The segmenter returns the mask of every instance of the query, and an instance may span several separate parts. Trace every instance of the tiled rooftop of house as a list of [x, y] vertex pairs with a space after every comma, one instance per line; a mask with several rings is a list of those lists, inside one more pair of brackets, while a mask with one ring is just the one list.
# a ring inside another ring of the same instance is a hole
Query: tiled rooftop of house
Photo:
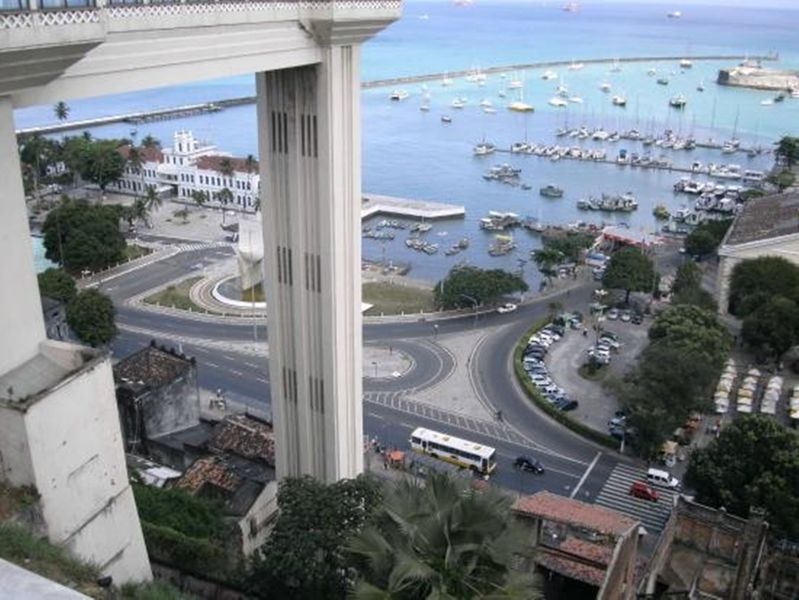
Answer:
[[602, 568], [578, 562], [565, 556], [545, 550], [541, 550], [536, 553], [535, 559], [536, 563], [545, 568], [570, 578], [590, 584], [598, 587], [602, 585], [606, 575], [606, 570]]
[[[137, 147], [143, 162], [154, 162], [159, 163], [163, 162], [163, 154], [160, 148], [156, 146], [150, 146], [146, 147], [142, 146], [143, 147]], [[130, 154], [132, 147], [131, 145], [122, 145], [118, 150], [121, 155], [128, 161]]]
[[261, 461], [271, 466], [275, 466], [273, 429], [270, 424], [249, 415], [241, 414], [227, 417], [221, 421], [215, 426], [209, 441], [209, 447], [214, 450], [233, 453], [247, 459]]
[[739, 244], [799, 233], [799, 192], [776, 194], [750, 200], [746, 204], [727, 235], [724, 244], [733, 245]]
[[257, 160], [253, 162], [248, 171], [247, 159], [243, 158], [218, 155], [205, 155], [198, 157], [196, 164], [197, 168], [201, 170], [206, 170], [220, 172], [223, 165], [223, 161], [228, 161], [233, 172], [245, 173], [249, 172], [254, 174], [258, 174], [259, 165]]
[[561, 523], [584, 527], [599, 533], [620, 536], [626, 534], [638, 525], [638, 521], [612, 510], [568, 498], [543, 491], [530, 496], [525, 496], [516, 500], [511, 508], [513, 512], [522, 516], [537, 517]]
[[191, 360], [175, 352], [150, 345], [120, 361], [113, 368], [116, 384], [128, 384], [132, 386], [143, 385], [157, 388], [171, 383], [191, 368]]

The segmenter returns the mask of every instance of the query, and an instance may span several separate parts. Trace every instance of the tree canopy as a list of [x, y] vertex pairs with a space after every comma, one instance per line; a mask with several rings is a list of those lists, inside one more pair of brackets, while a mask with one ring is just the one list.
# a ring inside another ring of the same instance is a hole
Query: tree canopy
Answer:
[[526, 291], [530, 288], [523, 279], [517, 275], [500, 269], [483, 269], [472, 266], [461, 266], [452, 268], [447, 276], [436, 284], [434, 292], [437, 306], [444, 309], [449, 309], [467, 307], [494, 302], [503, 295], [521, 291]]
[[117, 332], [114, 320], [115, 310], [110, 298], [97, 290], [88, 289], [80, 292], [67, 304], [66, 316], [68, 325], [81, 341], [94, 347], [104, 345], [111, 341]]
[[684, 243], [685, 250], [689, 255], [696, 256], [706, 256], [715, 252], [723, 239], [732, 223], [732, 219], [726, 219], [722, 220], [715, 220], [703, 222], [695, 227], [686, 237]]
[[631, 291], [652, 291], [655, 283], [655, 274], [653, 262], [638, 249], [632, 247], [628, 247], [615, 252], [611, 257], [603, 278], [603, 285], [610, 289], [620, 289], [626, 291], [626, 302], [628, 302]]
[[799, 163], [799, 137], [785, 136], [780, 139], [775, 150], [775, 154], [786, 166], [791, 167], [795, 164]]
[[734, 267], [730, 282], [730, 312], [739, 317], [745, 317], [775, 296], [781, 296], [795, 301], [799, 300], [799, 267], [781, 257], [765, 256], [740, 262]]
[[534, 251], [533, 255], [533, 259], [540, 272], [547, 277], [550, 278], [554, 275], [556, 266], [564, 262], [565, 256], [561, 251], [553, 247], [546, 247]]
[[795, 301], [781, 296], [776, 296], [767, 300], [744, 319], [742, 329], [742, 338], [750, 346], [762, 354], [778, 358], [796, 344], [799, 339], [799, 307]]
[[116, 140], [94, 140], [86, 143], [78, 167], [81, 177], [85, 180], [96, 184], [104, 192], [107, 185], [119, 179], [124, 171], [126, 164], [125, 160], [118, 150], [120, 143]]
[[123, 259], [126, 242], [119, 229], [121, 211], [119, 207], [94, 205], [84, 201], [68, 201], [49, 213], [42, 228], [44, 235], [45, 256], [50, 260], [58, 263], [70, 273], [78, 273], [83, 269], [100, 270], [118, 262]]
[[389, 598], [403, 600], [430, 598], [466, 600], [480, 598], [534, 599], [542, 597], [533, 579], [512, 571], [513, 560], [528, 553], [528, 536], [524, 529], [511, 521], [509, 499], [494, 492], [480, 492], [468, 488], [468, 483], [442, 474], [433, 474], [421, 485], [407, 479], [394, 483], [374, 517], [347, 546], [357, 576], [351, 595], [357, 599]]
[[579, 260], [581, 251], [591, 247], [595, 241], [595, 236], [587, 233], [575, 232], [569, 231], [566, 235], [552, 236], [543, 236], [544, 247], [558, 251], [563, 255], [563, 259], [574, 262]]
[[722, 430], [718, 438], [707, 447], [692, 453], [685, 479], [686, 484], [696, 491], [697, 502], [715, 507], [723, 507], [732, 514], [747, 518], [752, 508], [766, 509], [768, 522], [781, 534], [794, 539], [799, 538], [799, 437], [771, 418], [755, 415], [741, 417]]
[[309, 477], [284, 479], [280, 484], [278, 499], [280, 511], [273, 531], [267, 542], [254, 557], [247, 585], [249, 592], [256, 597], [273, 599], [296, 598], [343, 598], [346, 594], [347, 578], [344, 548], [349, 536], [357, 533], [380, 501], [381, 496], [378, 484], [364, 476], [351, 480], [344, 480], [328, 485]]
[[672, 296], [671, 301], [673, 305], [678, 305], [682, 304], [693, 305], [708, 311], [715, 313], [717, 309], [717, 304], [715, 299], [711, 293], [701, 287], [702, 271], [694, 261], [688, 261], [678, 267], [675, 279], [672, 288]]
[[45, 296], [67, 303], [73, 299], [77, 294], [77, 290], [75, 282], [69, 274], [62, 269], [56, 268], [49, 268], [38, 275], [38, 284], [41, 295]]
[[720, 370], [728, 355], [731, 339], [728, 331], [712, 312], [690, 305], [677, 305], [669, 308], [657, 317], [649, 331], [649, 338], [654, 342], [660, 341], [673, 348], [685, 351], [691, 350], [707, 357], [709, 364]]

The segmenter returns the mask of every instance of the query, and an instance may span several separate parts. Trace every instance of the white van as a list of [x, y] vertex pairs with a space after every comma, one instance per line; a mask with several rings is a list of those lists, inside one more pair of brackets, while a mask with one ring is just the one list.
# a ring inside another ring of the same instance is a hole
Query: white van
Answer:
[[681, 486], [679, 480], [665, 471], [653, 468], [650, 468], [647, 473], [647, 481], [649, 484], [679, 490]]

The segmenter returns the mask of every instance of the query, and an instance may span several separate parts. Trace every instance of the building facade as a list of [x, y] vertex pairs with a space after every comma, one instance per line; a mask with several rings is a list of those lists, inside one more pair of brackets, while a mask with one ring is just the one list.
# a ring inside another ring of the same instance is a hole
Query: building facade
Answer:
[[120, 147], [120, 153], [129, 161], [120, 179], [107, 187], [111, 190], [143, 196], [147, 187], [153, 186], [160, 195], [167, 195], [186, 202], [193, 202], [194, 192], [204, 192], [210, 204], [254, 210], [260, 191], [259, 163], [252, 157], [242, 158], [218, 151], [216, 147], [198, 140], [191, 131], [177, 131], [174, 135], [174, 144], [171, 148], [145, 147], [138, 148], [141, 166], [130, 163], [132, 147], [128, 145]]

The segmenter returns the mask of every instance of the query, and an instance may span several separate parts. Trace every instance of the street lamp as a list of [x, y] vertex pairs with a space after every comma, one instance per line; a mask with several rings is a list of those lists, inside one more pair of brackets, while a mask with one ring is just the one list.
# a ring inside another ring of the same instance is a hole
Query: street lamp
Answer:
[[438, 340], [437, 339], [437, 337], [439, 329], [439, 325], [435, 323], [432, 326], [434, 335], [434, 339]]
[[376, 361], [372, 361], [371, 365], [372, 364], [374, 368], [374, 377], [377, 378], [378, 374], [378, 362]]
[[476, 328], [477, 321], [478, 315], [477, 310], [479, 302], [474, 297], [464, 294], [459, 294], [458, 298], [462, 297], [468, 300], [473, 303], [473, 307], [475, 312], [475, 318], [473, 324], [473, 328]]

